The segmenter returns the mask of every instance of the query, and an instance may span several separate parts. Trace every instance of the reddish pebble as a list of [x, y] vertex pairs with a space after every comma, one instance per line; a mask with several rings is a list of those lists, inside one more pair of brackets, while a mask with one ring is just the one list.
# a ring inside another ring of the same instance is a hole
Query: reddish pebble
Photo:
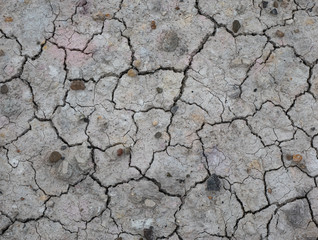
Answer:
[[121, 148], [117, 150], [117, 156], [121, 156], [124, 152], [125, 151]]

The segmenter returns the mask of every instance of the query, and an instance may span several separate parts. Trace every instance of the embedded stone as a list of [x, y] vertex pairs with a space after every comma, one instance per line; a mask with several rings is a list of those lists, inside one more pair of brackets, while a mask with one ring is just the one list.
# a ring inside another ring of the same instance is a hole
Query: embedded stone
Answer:
[[232, 25], [232, 29], [234, 33], [237, 33], [241, 27], [241, 25], [239, 21], [238, 20], [234, 20]]
[[171, 52], [175, 51], [179, 44], [180, 38], [179, 40], [178, 34], [174, 31], [169, 31], [165, 33], [162, 40], [161, 45], [162, 50], [167, 52]]
[[210, 191], [220, 191], [221, 182], [220, 182], [219, 178], [216, 174], [212, 174], [207, 181], [207, 190]]
[[129, 77], [133, 77], [137, 76], [137, 71], [133, 69], [130, 69], [127, 73], [127, 74]]
[[8, 93], [8, 89], [7, 84], [6, 86], [5, 84], [1, 86], [0, 90], [1, 94], [7, 94]]
[[55, 151], [54, 151], [50, 154], [49, 159], [49, 160], [51, 163], [55, 163], [59, 161], [62, 157], [62, 156], [59, 152]]
[[281, 31], [279, 30], [276, 31], [276, 36], [278, 36], [280, 38], [284, 37], [285, 34]]
[[84, 82], [80, 80], [75, 80], [74, 82], [73, 80], [70, 87], [71, 89], [76, 91], [77, 90], [84, 90], [86, 88]]

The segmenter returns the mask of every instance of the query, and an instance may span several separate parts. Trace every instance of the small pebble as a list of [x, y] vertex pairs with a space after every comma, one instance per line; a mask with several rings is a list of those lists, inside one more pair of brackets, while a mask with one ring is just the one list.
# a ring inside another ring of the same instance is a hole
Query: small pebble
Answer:
[[138, 68], [139, 67], [141, 66], [141, 61], [139, 60], [134, 60], [133, 63], [134, 66]]
[[175, 7], [176, 10], [180, 10], [180, 7], [178, 6]]
[[275, 8], [271, 10], [270, 13], [270, 14], [275, 15], [279, 14], [278, 13], [277, 9]]
[[278, 2], [276, 1], [274, 1], [273, 6], [276, 8], [278, 8]]
[[216, 174], [212, 174], [207, 181], [207, 190], [210, 191], [220, 191], [221, 183], [218, 176]]
[[62, 151], [68, 148], [66, 147], [68, 146], [64, 145], [63, 146], [62, 145], [60, 149], [62, 150]]
[[1, 94], [7, 94], [8, 93], [8, 89], [7, 84], [6, 86], [5, 84], [1, 86], [0, 90]]
[[295, 21], [293, 19], [289, 19], [285, 21], [287, 25], [288, 24], [289, 25], [293, 23]]
[[133, 77], [137, 76], [137, 71], [133, 69], [130, 69], [127, 74], [129, 77]]
[[3, 56], [5, 56], [5, 54], [3, 50], [1, 48], [0, 51], [0, 57]]
[[167, 172], [166, 176], [168, 177], [172, 177], [171, 173], [169, 172]]
[[299, 29], [295, 29], [294, 31], [295, 33], [299, 33], [300, 32]]
[[302, 160], [302, 156], [300, 154], [296, 154], [294, 155], [293, 156], [293, 161], [298, 163], [299, 162], [303, 161]]
[[177, 111], [179, 107], [177, 106], [173, 106], [171, 109], [171, 113], [175, 114]]
[[155, 21], [151, 21], [151, 29], [156, 29], [156, 22]]
[[293, 156], [289, 154], [287, 154], [286, 157], [287, 160], [291, 161], [293, 158]]
[[262, 7], [265, 8], [268, 6], [268, 1], [262, 1]]
[[158, 125], [158, 121], [156, 120], [154, 120], [152, 124], [153, 126], [157, 126]]
[[70, 88], [73, 90], [84, 90], [86, 88], [84, 82], [80, 80], [74, 80], [76, 81], [72, 81]]
[[153, 207], [157, 204], [155, 202], [149, 199], [146, 199], [145, 202], [144, 202], [147, 207]]
[[271, 194], [272, 193], [272, 189], [270, 188], [268, 188], [267, 192]]
[[239, 21], [238, 20], [234, 20], [232, 25], [232, 29], [234, 33], [237, 33], [241, 27], [241, 25]]
[[278, 30], [276, 31], [276, 35], [280, 38], [284, 37], [284, 35], [285, 35], [282, 31]]
[[124, 152], [125, 151], [121, 148], [120, 147], [117, 151], [117, 156], [121, 156]]
[[159, 139], [162, 135], [160, 132], [158, 132], [155, 134], [155, 138]]
[[163, 89], [159, 87], [156, 88], [157, 93], [159, 93], [159, 94], [163, 92]]
[[169, 31], [164, 34], [161, 44], [161, 49], [166, 52], [172, 52], [176, 50], [179, 44], [180, 38], [179, 40], [178, 34], [174, 31]]
[[151, 225], [150, 228], [145, 228], [144, 231], [144, 236], [146, 240], [152, 240], [154, 239], [153, 232], [153, 228]]
[[60, 153], [56, 151], [53, 151], [50, 155], [49, 160], [51, 163], [55, 163], [59, 161], [62, 157]]

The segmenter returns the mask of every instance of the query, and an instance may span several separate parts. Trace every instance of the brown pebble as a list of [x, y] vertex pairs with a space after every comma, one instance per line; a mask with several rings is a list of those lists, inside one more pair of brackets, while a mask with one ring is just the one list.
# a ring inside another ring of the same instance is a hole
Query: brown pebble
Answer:
[[152, 29], [156, 29], [156, 22], [155, 21], [151, 21], [151, 27]]
[[26, 199], [23, 197], [21, 197], [20, 200], [23, 201]]
[[117, 156], [121, 156], [124, 152], [125, 151], [121, 148], [117, 150]]
[[208, 197], [211, 201], [213, 198], [212, 196], [208, 196]]
[[137, 71], [133, 69], [130, 69], [127, 74], [129, 77], [133, 77], [137, 76]]
[[138, 68], [139, 66], [140, 68], [141, 62], [140, 60], [139, 60], [134, 60], [133, 63], [134, 66]]
[[11, 17], [5, 17], [5, 22], [13, 22], [13, 18]]
[[70, 88], [73, 90], [84, 90], [86, 88], [84, 82], [80, 80], [74, 80], [76, 81], [72, 81]]
[[302, 156], [300, 154], [297, 154], [293, 155], [293, 161], [298, 163], [298, 162], [302, 161]]
[[285, 34], [281, 31], [279, 30], [277, 30], [276, 33], [277, 36], [281, 38], [284, 37]]
[[59, 161], [62, 157], [60, 153], [56, 151], [53, 151], [50, 155], [49, 160], [51, 163], [55, 163]]
[[180, 10], [180, 7], [178, 6], [175, 7], [176, 10]]
[[278, 2], [276, 1], [274, 1], [273, 6], [276, 8], [278, 8]]
[[8, 89], [7, 84], [6, 86], [5, 84], [1, 86], [0, 90], [1, 94], [7, 94], [8, 93]]
[[291, 161], [293, 158], [293, 156], [289, 154], [287, 154], [286, 157], [287, 160]]
[[270, 188], [268, 188], [267, 192], [271, 194], [272, 193], [272, 189]]
[[4, 51], [1, 49], [0, 50], [0, 57], [5, 55]]

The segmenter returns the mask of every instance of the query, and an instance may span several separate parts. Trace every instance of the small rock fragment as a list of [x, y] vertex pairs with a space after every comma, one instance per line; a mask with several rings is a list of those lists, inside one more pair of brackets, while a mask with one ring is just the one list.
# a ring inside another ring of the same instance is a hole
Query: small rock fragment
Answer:
[[302, 161], [302, 156], [300, 154], [297, 154], [293, 155], [293, 161], [298, 163], [298, 162]]
[[167, 172], [166, 176], [168, 177], [172, 177], [171, 173], [169, 172]]
[[92, 16], [93, 20], [98, 21], [104, 21], [106, 19], [106, 15], [101, 13], [102, 12], [98, 12], [98, 13]]
[[137, 71], [133, 69], [130, 69], [127, 74], [129, 77], [133, 77], [137, 76]]
[[177, 111], [179, 107], [177, 106], [173, 106], [171, 109], [171, 113], [175, 114]]
[[13, 18], [11, 17], [5, 17], [5, 22], [13, 22]]
[[207, 181], [207, 190], [210, 191], [220, 191], [221, 182], [220, 182], [219, 178], [216, 174], [212, 174]]
[[285, 35], [282, 31], [278, 30], [276, 31], [276, 35], [280, 38], [284, 37], [284, 35]]
[[179, 38], [176, 32], [174, 31], [169, 31], [165, 33], [162, 40], [161, 45], [162, 50], [167, 52], [171, 52], [175, 51], [179, 44]]
[[141, 63], [141, 61], [139, 60], [135, 60], [134, 59], [133, 64], [136, 68], [140, 67]]
[[153, 232], [153, 228], [151, 225], [150, 228], [145, 228], [144, 231], [144, 236], [146, 240], [152, 240], [154, 239]]
[[163, 92], [163, 89], [159, 87], [156, 88], [157, 93], [159, 93], [159, 94]]
[[289, 25], [293, 23], [295, 21], [293, 19], [289, 19], [284, 22], [288, 25]]
[[278, 8], [278, 2], [276, 1], [274, 1], [273, 6], [276, 8]]
[[50, 154], [49, 159], [49, 160], [51, 163], [55, 163], [59, 161], [62, 157], [62, 156], [59, 152], [55, 151], [54, 151]]
[[120, 147], [117, 151], [117, 156], [121, 156], [124, 152], [125, 151], [121, 148]]
[[272, 193], [272, 189], [270, 188], [269, 187], [267, 191], [270, 195]]
[[86, 88], [84, 82], [80, 80], [74, 80], [76, 81], [72, 81], [70, 88], [73, 90], [84, 90]]
[[293, 156], [289, 154], [287, 154], [286, 157], [287, 160], [291, 161], [293, 158]]
[[162, 135], [160, 132], [158, 132], [155, 134], [155, 138], [159, 139]]
[[275, 8], [271, 10], [270, 13], [271, 14], [276, 16], [278, 13], [277, 9]]
[[158, 125], [158, 121], [156, 120], [154, 120], [152, 124], [153, 126], [157, 126]]
[[1, 86], [0, 90], [1, 94], [7, 94], [8, 93], [8, 89], [7, 84], [6, 86], [5, 84]]
[[150, 199], [146, 199], [145, 202], [145, 206], [149, 207], [153, 207], [157, 204], [155, 202]]
[[0, 50], [0, 57], [5, 55], [4, 51], [1, 49]]
[[239, 21], [238, 20], [234, 20], [232, 25], [232, 29], [234, 33], [237, 33], [241, 27], [241, 25]]
[[268, 6], [268, 1], [262, 1], [262, 7], [265, 8]]
[[155, 21], [151, 21], [151, 29], [156, 29], [156, 22]]

